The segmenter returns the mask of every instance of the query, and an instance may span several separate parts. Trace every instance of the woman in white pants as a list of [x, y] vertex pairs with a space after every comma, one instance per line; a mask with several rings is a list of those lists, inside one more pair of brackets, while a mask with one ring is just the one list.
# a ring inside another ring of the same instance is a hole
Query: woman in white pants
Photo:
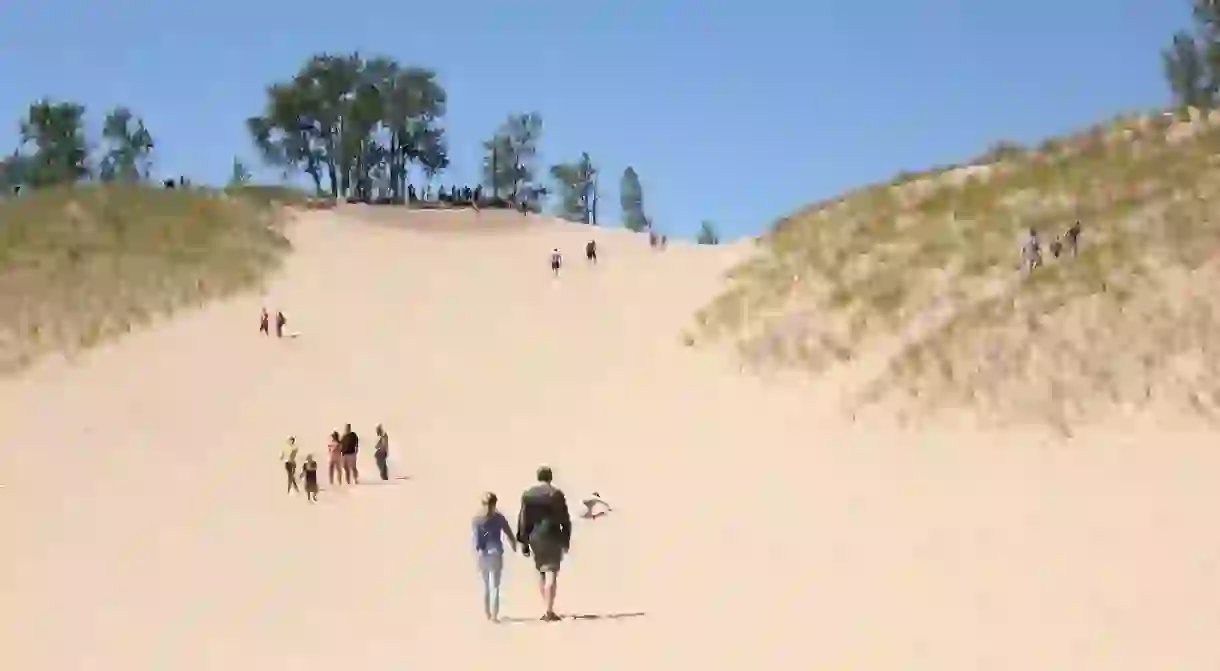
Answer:
[[503, 540], [507, 538], [513, 550], [517, 551], [517, 543], [505, 517], [497, 511], [497, 498], [495, 494], [487, 492], [482, 499], [483, 511], [473, 519], [473, 538], [483, 589], [484, 612], [487, 619], [493, 622], [499, 622], [500, 589], [503, 567], [504, 547]]

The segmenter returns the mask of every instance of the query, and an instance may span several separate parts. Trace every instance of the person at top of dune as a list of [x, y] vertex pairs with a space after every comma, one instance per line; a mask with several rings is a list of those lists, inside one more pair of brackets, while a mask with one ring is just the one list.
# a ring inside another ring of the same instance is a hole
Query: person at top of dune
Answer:
[[345, 425], [345, 431], [340, 440], [340, 447], [344, 479], [347, 484], [359, 483], [359, 477], [357, 463], [357, 459], [359, 444], [359, 439], [349, 423]]
[[317, 495], [319, 490], [319, 486], [317, 476], [317, 464], [312, 454], [308, 454], [305, 459], [302, 465], [302, 478], [308, 501], [312, 503], [317, 501]]
[[555, 276], [558, 276], [562, 263], [562, 257], [558, 247], [552, 250], [551, 259], [551, 268]]
[[288, 493], [295, 491], [299, 491], [296, 480], [296, 462], [298, 451], [294, 436], [290, 436], [287, 440], [287, 444], [282, 448], [280, 457], [285, 469], [288, 481]]
[[587, 261], [597, 264], [597, 249], [595, 240], [591, 240], [587, 242], [585, 249], [586, 257]]
[[483, 597], [485, 617], [492, 622], [499, 622], [500, 589], [503, 567], [504, 539], [508, 540], [513, 550], [517, 550], [517, 542], [507, 520], [497, 509], [497, 496], [489, 491], [482, 499], [483, 510], [472, 521], [474, 548], [478, 558], [478, 564], [483, 586]]
[[342, 455], [340, 437], [338, 431], [333, 431], [330, 435], [330, 440], [328, 446], [328, 483], [335, 486], [337, 479], [340, 484], [342, 483]]
[[557, 591], [557, 578], [564, 555], [570, 548], [572, 526], [564, 492], [552, 485], [553, 473], [549, 467], [543, 466], [536, 472], [538, 484], [525, 491], [522, 496], [517, 529], [517, 540], [526, 556], [533, 554], [535, 566], [539, 574], [539, 589], [546, 608], [541, 620], [546, 621], [556, 621], [560, 619], [553, 609]]

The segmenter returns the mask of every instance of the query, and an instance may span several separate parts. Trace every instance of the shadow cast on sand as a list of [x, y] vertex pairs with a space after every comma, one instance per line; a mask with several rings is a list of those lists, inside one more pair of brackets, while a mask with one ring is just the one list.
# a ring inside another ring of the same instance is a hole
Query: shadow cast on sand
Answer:
[[[646, 612], [624, 612], [622, 613], [590, 613], [564, 614], [560, 616], [560, 621], [582, 621], [605, 620], [612, 620], [636, 618], [646, 616]], [[541, 624], [548, 624], [548, 622], [536, 617], [504, 617], [499, 620], [503, 623], [516, 624], [528, 624], [532, 623]]]

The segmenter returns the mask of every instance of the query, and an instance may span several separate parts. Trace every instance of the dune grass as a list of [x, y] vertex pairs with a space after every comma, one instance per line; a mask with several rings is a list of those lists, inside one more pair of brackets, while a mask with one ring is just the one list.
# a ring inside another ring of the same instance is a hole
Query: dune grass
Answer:
[[0, 372], [15, 372], [50, 351], [72, 352], [87, 348], [187, 306], [257, 286], [290, 246], [276, 223], [281, 210], [273, 205], [286, 202], [291, 194], [245, 188], [231, 194], [193, 189], [163, 189], [132, 185], [87, 185], [37, 191], [0, 201]]
[[[1043, 420], [1064, 429], [1100, 402], [1139, 403], [1154, 398], [1153, 388], [1173, 389], [1198, 410], [1204, 375], [1187, 379], [1170, 371], [1185, 355], [1198, 370], [1220, 369], [1220, 348], [1211, 348], [1212, 292], [1185, 290], [1204, 285], [1220, 242], [1220, 220], [1213, 215], [1220, 197], [1220, 118], [1207, 119], [1195, 112], [1189, 121], [1159, 114], [1122, 118], [1071, 137], [1048, 140], [1035, 151], [1007, 143], [968, 165], [901, 176], [888, 184], [870, 186], [788, 216], [768, 234], [757, 256], [732, 271], [725, 292], [699, 313], [700, 340], [732, 339], [751, 363], [760, 366], [799, 367], [815, 372], [866, 355], [882, 341], [902, 343], [882, 374], [863, 388], [860, 404], [898, 396], [927, 412], [968, 405], [1009, 421]], [[1077, 220], [1084, 226], [1079, 257], [1054, 259], [1044, 250], [1046, 264], [1028, 278], [1019, 270], [1019, 239], [1027, 229], [1037, 228], [1045, 244]]]

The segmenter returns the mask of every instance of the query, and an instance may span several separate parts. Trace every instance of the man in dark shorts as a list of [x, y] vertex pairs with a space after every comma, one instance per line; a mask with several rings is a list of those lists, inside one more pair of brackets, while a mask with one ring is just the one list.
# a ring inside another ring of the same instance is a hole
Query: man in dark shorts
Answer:
[[357, 465], [357, 459], [359, 440], [350, 423], [345, 425], [345, 431], [340, 440], [340, 450], [345, 484], [359, 483], [359, 477]]
[[553, 476], [551, 468], [543, 466], [537, 470], [538, 484], [525, 491], [522, 496], [517, 529], [517, 539], [525, 556], [532, 556], [539, 575], [539, 588], [547, 609], [541, 619], [548, 622], [562, 619], [553, 611], [557, 588], [557, 578], [563, 558], [570, 546], [572, 526], [564, 492], [551, 484]]
[[559, 250], [556, 248], [552, 250], [551, 259], [551, 268], [555, 276], [558, 276], [562, 265], [562, 256]]

